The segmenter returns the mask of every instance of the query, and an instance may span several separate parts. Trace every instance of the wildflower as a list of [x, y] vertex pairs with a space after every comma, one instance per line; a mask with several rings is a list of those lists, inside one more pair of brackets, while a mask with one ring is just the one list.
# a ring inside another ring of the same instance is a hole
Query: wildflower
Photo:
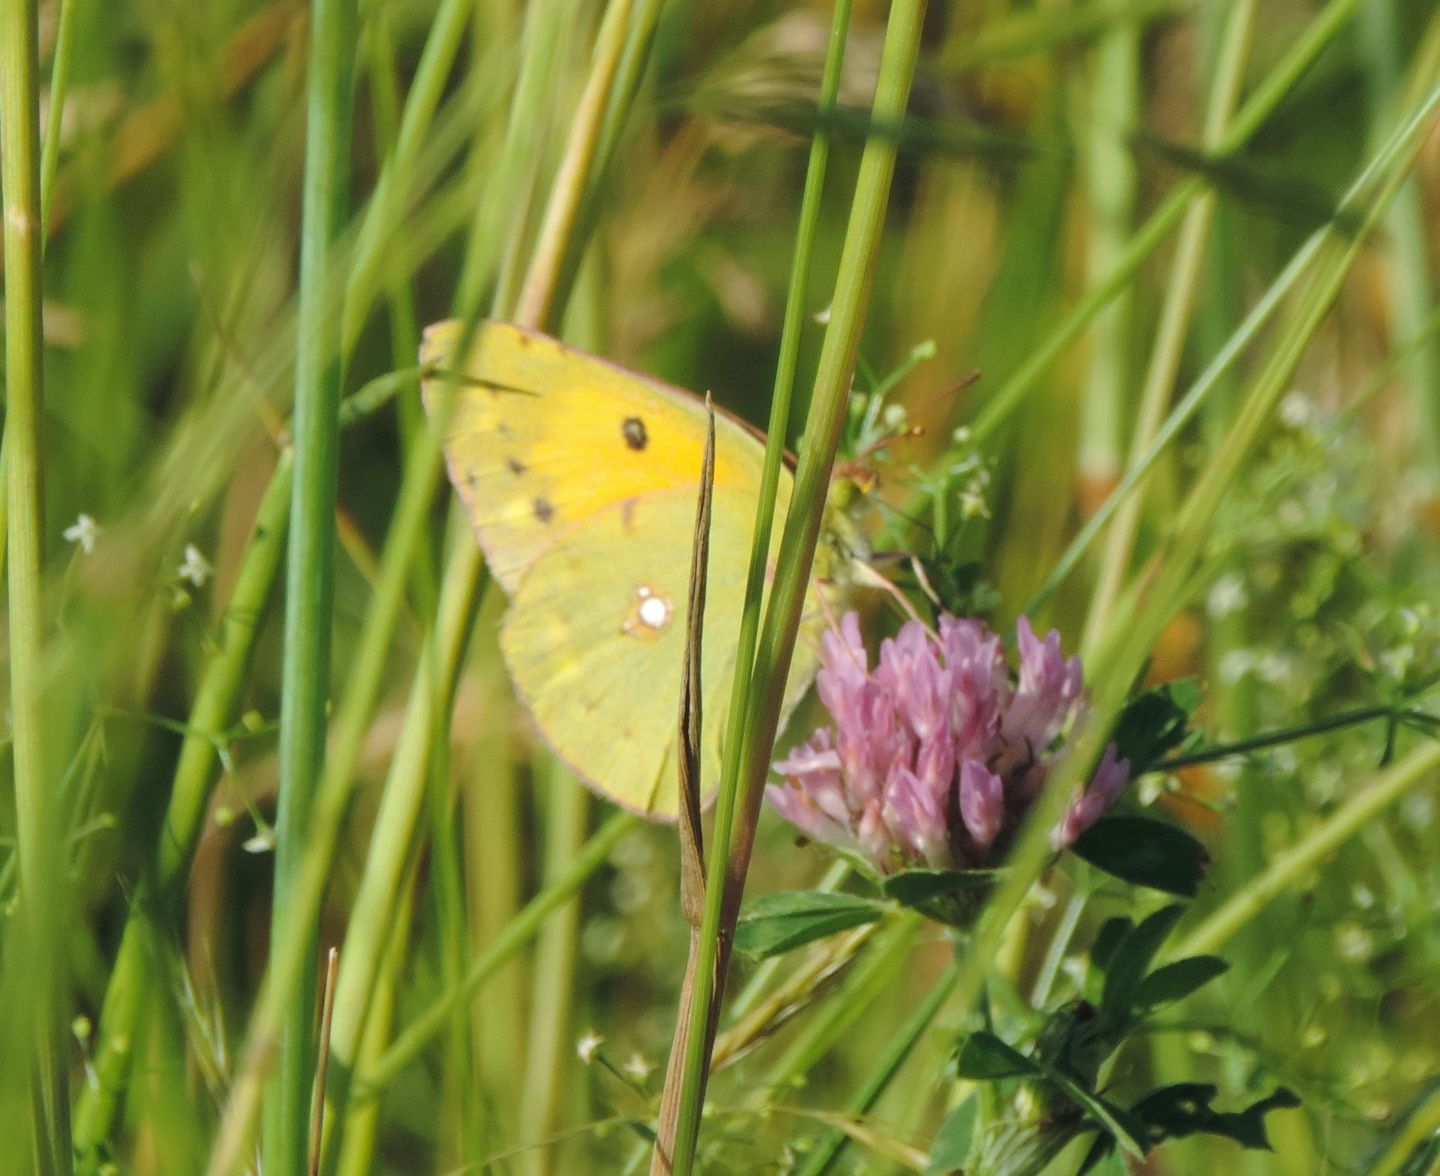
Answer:
[[636, 1050], [624, 1064], [623, 1069], [627, 1075], [642, 1083], [647, 1080], [655, 1068], [654, 1063]]
[[214, 573], [214, 568], [194, 544], [187, 544], [184, 551], [184, 560], [177, 572], [180, 579], [188, 581], [196, 588], [201, 588]]
[[1206, 600], [1206, 610], [1212, 618], [1218, 620], [1244, 608], [1249, 601], [1244, 581], [1238, 574], [1230, 573], [1219, 577], [1211, 587]]
[[[1024, 616], [1017, 622], [1018, 679], [1012, 681], [1001, 640], [979, 621], [942, 615], [935, 635], [916, 620], [882, 643], [877, 664], [871, 670], [855, 612], [824, 636], [817, 692], [833, 720], [774, 767], [785, 783], [767, 788], [770, 803], [810, 837], [861, 853], [884, 872], [915, 866], [950, 868], [984, 867], [999, 859], [1064, 749], [1062, 734], [1085, 706], [1081, 661], [1062, 657], [1057, 631], [1038, 639]], [[1111, 744], [1106, 750], [1088, 788], [1077, 790], [1051, 839], [1057, 849], [1070, 845], [1116, 799], [1129, 780], [1129, 764]]]
[[267, 824], [261, 824], [255, 833], [242, 843], [242, 849], [247, 853], [257, 855], [273, 851], [276, 843], [276, 833], [274, 827]]
[[74, 524], [64, 530], [63, 537], [66, 541], [77, 544], [84, 555], [92, 554], [100, 528], [94, 518], [86, 513], [80, 513]]
[[578, 1057], [587, 1065], [592, 1063], [600, 1047], [604, 1042], [604, 1038], [593, 1030], [589, 1029], [582, 1036], [577, 1043], [576, 1049]]

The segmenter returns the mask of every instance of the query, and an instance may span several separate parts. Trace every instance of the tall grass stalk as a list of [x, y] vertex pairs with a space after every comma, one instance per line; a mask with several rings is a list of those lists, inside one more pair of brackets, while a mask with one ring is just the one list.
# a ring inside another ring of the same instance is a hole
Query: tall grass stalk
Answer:
[[1268, 867], [1209, 915], [1167, 953], [1175, 958], [1215, 952], [1223, 947], [1236, 933], [1277, 897], [1302, 886], [1306, 875], [1320, 867], [1342, 844], [1359, 833], [1370, 822], [1420, 784], [1432, 782], [1440, 766], [1440, 743], [1432, 741], [1420, 746], [1348, 800], [1289, 848], [1275, 855]]
[[[771, 750], [842, 425], [895, 162], [895, 142], [877, 137], [868, 141], [861, 162], [797, 472], [795, 490], [777, 560], [777, 572], [765, 618], [743, 721], [742, 755], [726, 764], [718, 798], [707, 875], [706, 904], [693, 968], [686, 969], [694, 984], [681, 1072], [673, 1158], [657, 1151], [657, 1162], [685, 1176], [694, 1164], [711, 1044], [711, 1031], [729, 960], [729, 943], [738, 912]], [[891, 8], [872, 110], [873, 121], [883, 125], [903, 117], [913, 77], [925, 4], [901, 2]], [[771, 446], [783, 443], [772, 435]]]
[[[571, 898], [546, 924], [536, 945], [530, 1001], [529, 1030], [521, 1088], [519, 1139], [533, 1142], [551, 1137], [560, 1125], [556, 1120], [561, 1113], [565, 1062], [576, 1036], [574, 993], [580, 985], [577, 964], [580, 911], [579, 898]], [[592, 796], [561, 763], [552, 760], [544, 774], [546, 790], [544, 885], [549, 887], [562, 877], [585, 842]], [[545, 1147], [536, 1147], [527, 1159], [529, 1172], [536, 1176], [564, 1170]]]
[[[976, 416], [971, 430], [979, 443], [989, 440], [1034, 389], [1071, 344], [1075, 342], [1103, 307], [1130, 285], [1144, 260], [1180, 224], [1188, 207], [1207, 190], [1204, 181], [1194, 176], [1178, 184], [1158, 209], [1139, 227], [1105, 279], [1092, 286], [1023, 365], [1001, 385]], [[1253, 137], [1352, 17], [1360, 0], [1331, 0], [1250, 96], [1214, 149], [1218, 157], [1242, 149]]]
[[[409, 840], [427, 780], [428, 749], [449, 714], [460, 657], [468, 635], [481, 562], [472, 538], [462, 533], [451, 551], [441, 596], [440, 619], [419, 670], [384, 800], [356, 907], [366, 915], [361, 923], [352, 922], [338, 988], [332, 1048], [342, 1060], [341, 1074], [352, 1075], [378, 966], [380, 938], [404, 861], [413, 850]], [[588, 163], [595, 158], [595, 140], [625, 40], [612, 44], [601, 32], [603, 49], [598, 51], [548, 207], [546, 245], [529, 270], [517, 319], [538, 326], [551, 306], [551, 285], [557, 277], [580, 198], [586, 187]], [[332, 1086], [326, 1100], [326, 1140], [322, 1155], [322, 1171], [332, 1171], [344, 1130], [350, 1083], [341, 1077]], [[618, 2], [605, 18], [624, 30], [630, 14], [630, 5]]]
[[[848, 1116], [858, 1119], [869, 1112], [914, 1049], [955, 989], [957, 974], [953, 967], [947, 967], [940, 977], [936, 979], [847, 1107]], [[800, 1176], [820, 1176], [831, 1169], [850, 1143], [850, 1135], [837, 1129], [828, 1133], [800, 1170]]]
[[67, 820], [56, 804], [63, 794], [47, 765], [44, 653], [47, 622], [42, 586], [44, 554], [42, 276], [38, 34], [39, 5], [27, 0], [7, 0], [0, 8], [0, 183], [3, 187], [4, 247], [8, 614], [10, 700], [20, 905], [5, 952], [7, 1020], [9, 1057], [6, 1070], [30, 1078], [35, 1167], [44, 1176], [71, 1171], [66, 946], [70, 917]]
[[[295, 463], [287, 563], [272, 942], [282, 943], [293, 935], [314, 944], [317, 924], [296, 924], [293, 902], [324, 760], [330, 698], [332, 615], [334, 596], [334, 525], [339, 460], [340, 334], [327, 306], [332, 280], [332, 247], [342, 226], [348, 198], [348, 170], [356, 13], [353, 0], [317, 0], [313, 10], [308, 70], [305, 167], [302, 196], [293, 431]], [[299, 1172], [306, 1165], [315, 1061], [315, 953], [312, 946], [285, 1018], [276, 1071], [266, 1093], [263, 1153], [267, 1170]]]
[[[1189, 208], [1182, 223], [1130, 439], [1125, 473], [1148, 467], [1146, 455], [1156, 437], [1179, 370], [1187, 329], [1194, 308], [1216, 196], [1213, 192], [1204, 194]], [[1212, 80], [1202, 137], [1207, 149], [1218, 143], [1235, 106], [1244, 77], [1255, 11], [1253, 0], [1241, 0], [1226, 13], [1221, 52], [1217, 53], [1218, 70]], [[1082, 654], [1090, 650], [1098, 632], [1106, 622], [1131, 560], [1142, 509], [1141, 495], [1131, 493], [1119, 507], [1107, 535], [1093, 589], [1082, 643]]]
[[624, 810], [612, 814], [571, 860], [566, 870], [535, 895], [499, 935], [477, 955], [459, 989], [445, 994], [410, 1023], [371, 1070], [362, 1074], [359, 1085], [366, 1096], [373, 1095], [392, 1081], [444, 1027], [453, 1010], [474, 998], [485, 982], [495, 975], [521, 948], [532, 940], [550, 917], [572, 899], [582, 886], [606, 863], [616, 846], [642, 822], [639, 817]]
[[466, 646], [480, 572], [480, 553], [467, 533], [458, 533], [452, 548], [434, 631], [417, 670], [400, 739], [395, 750], [349, 926], [337, 993], [330, 1047], [340, 1068], [326, 1095], [326, 1128], [320, 1171], [332, 1172], [345, 1127], [350, 1090], [380, 963], [404, 879], [414, 855], [414, 835], [426, 793], [430, 752], [435, 734], [452, 701], [460, 654]]
[[[789, 434], [796, 367], [804, 321], [812, 255], [819, 224], [829, 153], [824, 114], [834, 109], [840, 88], [851, 9], [850, 0], [837, 0], [833, 8], [819, 92], [817, 130], [812, 137], [798, 218], [770, 408], [768, 436], [759, 490], [744, 601], [738, 630], [729, 715], [744, 714], [748, 703], [779, 479], [784, 453], [783, 439]], [[687, 1046], [691, 1010], [682, 1000], [672, 1043], [658, 1119], [656, 1152], [662, 1161], [673, 1152], [683, 1081], [680, 1067], [694, 1063]], [[728, 726], [722, 760], [727, 764], [740, 762], [744, 724], [732, 723]], [[684, 990], [689, 991], [697, 962], [693, 952], [687, 960]]]
[[284, 450], [256, 515], [254, 530], [219, 627], [212, 656], [199, 680], [170, 790], [170, 799], [148, 872], [132, 900], [100, 1014], [99, 1033], [92, 1058], [92, 1077], [82, 1090], [77, 1106], [74, 1146], [81, 1172], [95, 1172], [105, 1163], [106, 1148], [132, 1074], [142, 1011], [161, 983], [153, 973], [155, 943], [165, 937], [183, 896], [183, 885], [199, 839], [212, 783], [222, 762], [227, 732], [232, 728], [255, 643], [280, 564], [289, 514], [293, 467], [290, 450]]

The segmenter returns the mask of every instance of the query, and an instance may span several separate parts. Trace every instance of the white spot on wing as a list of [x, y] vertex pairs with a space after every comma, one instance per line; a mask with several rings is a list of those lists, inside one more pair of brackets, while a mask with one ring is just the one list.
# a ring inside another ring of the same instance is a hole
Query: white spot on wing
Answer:
[[669, 624], [674, 612], [673, 604], [667, 596], [654, 590], [648, 585], [642, 584], [637, 587], [622, 629], [628, 635], [642, 639], [653, 639], [659, 636]]

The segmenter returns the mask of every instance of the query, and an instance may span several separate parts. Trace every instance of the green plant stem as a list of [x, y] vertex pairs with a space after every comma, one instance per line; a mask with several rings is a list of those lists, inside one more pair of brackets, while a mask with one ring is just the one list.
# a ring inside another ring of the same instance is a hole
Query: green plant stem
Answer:
[[[565, 1058], [572, 1055], [574, 995], [579, 990], [576, 963], [580, 915], [579, 897], [572, 897], [546, 924], [536, 946], [531, 993], [529, 1029], [522, 1085], [519, 1140], [533, 1144], [553, 1134], [566, 1067]], [[565, 876], [570, 864], [583, 847], [591, 795], [560, 762], [553, 759], [546, 766], [547, 799], [544, 876], [546, 886]], [[535, 1176], [557, 1170], [547, 1149], [539, 1145], [530, 1153], [529, 1170]]]
[[431, 1038], [443, 1029], [453, 1010], [471, 1001], [484, 983], [534, 937], [551, 914], [570, 900], [586, 882], [608, 859], [617, 844], [642, 823], [638, 816], [624, 811], [614, 813], [574, 857], [565, 871], [536, 895], [474, 960], [460, 988], [444, 995], [410, 1023], [372, 1070], [364, 1074], [357, 1085], [357, 1095], [369, 1098], [394, 1079], [405, 1066], [415, 1059]]
[[[859, 1118], [870, 1111], [956, 987], [957, 972], [950, 966], [936, 981], [897, 1035], [885, 1055], [847, 1108], [850, 1118]], [[830, 1170], [849, 1144], [849, 1135], [837, 1129], [829, 1133], [808, 1159], [798, 1176], [818, 1176]]]
[[[1090, 227], [1086, 247], [1086, 272], [1099, 278], [1112, 269], [1133, 227], [1137, 171], [1129, 141], [1139, 121], [1140, 73], [1140, 31], [1134, 24], [1118, 22], [1102, 33], [1089, 56], [1086, 99], [1094, 110], [1107, 112], [1103, 119], [1090, 119], [1079, 173], [1087, 199]], [[1122, 291], [1097, 315], [1092, 327], [1081, 394], [1077, 459], [1078, 473], [1086, 498], [1114, 480], [1130, 411], [1132, 314], [1133, 290]]]
[[[876, 137], [867, 142], [862, 158], [804, 440], [799, 456], [795, 489], [777, 561], [777, 572], [757, 652], [753, 684], [744, 714], [742, 756], [727, 764], [718, 799], [710, 856], [705, 909], [692, 968], [686, 969], [694, 982], [681, 1076], [672, 1170], [685, 1176], [693, 1169], [714, 1022], [723, 985], [768, 764], [840, 435], [895, 162], [895, 141]], [[914, 72], [925, 6], [922, 0], [892, 6], [871, 115], [880, 124], [903, 117]], [[657, 1162], [663, 1166], [668, 1160], [657, 1148]]]
[[470, 0], [442, 0], [434, 15], [406, 100], [394, 148], [365, 212], [355, 247], [354, 263], [348, 276], [341, 319], [341, 337], [347, 343], [358, 336], [376, 289], [382, 284], [381, 271], [387, 257], [387, 242], [403, 212], [404, 199], [413, 183], [413, 176], [425, 133], [429, 130], [467, 26], [474, 16]]
[[480, 573], [480, 555], [468, 530], [458, 531], [445, 577], [436, 625], [418, 666], [404, 722], [377, 814], [364, 873], [354, 901], [337, 988], [330, 1046], [338, 1070], [326, 1094], [326, 1125], [321, 1172], [332, 1171], [343, 1135], [349, 1092], [371, 998], [401, 882], [415, 850], [414, 835], [426, 792], [430, 751], [443, 715], [449, 714], [462, 654], [474, 616], [473, 599]]
[[1440, 1130], [1440, 1090], [1432, 1090], [1418, 1106], [1410, 1112], [1400, 1129], [1391, 1136], [1378, 1156], [1371, 1160], [1367, 1168], [1367, 1176], [1394, 1176], [1398, 1173], [1415, 1171], [1409, 1165], [1418, 1149]]
[[63, 814], [55, 810], [60, 792], [47, 770], [43, 656], [46, 625], [42, 587], [44, 509], [42, 471], [43, 372], [40, 172], [38, 130], [38, 5], [31, 0], [6, 0], [0, 7], [0, 188], [4, 189], [5, 447], [8, 502], [8, 617], [10, 704], [20, 905], [4, 956], [10, 995], [19, 1002], [9, 1014], [26, 1044], [11, 1054], [29, 1061], [14, 1068], [30, 1077], [35, 1168], [44, 1176], [71, 1171], [67, 1034], [68, 982], [64, 946], [69, 917], [68, 850]]
[[[821, 128], [812, 138], [798, 220], [773, 390], [768, 431], [744, 600], [737, 638], [729, 715], [743, 714], [747, 708], [779, 480], [785, 452], [784, 439], [789, 434], [792, 400], [814, 245], [818, 231], [829, 152], [829, 136]], [[680, 1069], [689, 1057], [686, 1042], [692, 1021], [690, 1005], [681, 997], [657, 1122], [656, 1161], [662, 1165], [673, 1152], [682, 1083]], [[834, 6], [819, 94], [819, 128], [825, 127], [824, 114], [834, 109], [839, 92], [851, 9], [850, 0], [837, 0]], [[726, 764], [737, 763], [741, 752], [742, 724], [733, 723], [728, 726], [722, 760]], [[682, 992], [688, 994], [694, 961], [689, 958]]]
[[[1398, 194], [1387, 214], [1386, 233], [1393, 243], [1392, 264], [1386, 268], [1394, 335], [1412, 337], [1435, 309], [1425, 207], [1419, 182], [1409, 181]], [[1400, 60], [1402, 49], [1409, 54], [1395, 5], [1384, 0], [1365, 0], [1358, 19], [1359, 43], [1367, 66], [1365, 75], [1370, 84], [1371, 137], [1378, 142], [1392, 113], [1386, 97], [1406, 88], [1400, 86]], [[1407, 366], [1414, 420], [1415, 454], [1418, 464], [1433, 470], [1440, 468], [1440, 398], [1435, 393], [1440, 384], [1440, 350], [1433, 342], [1417, 349]], [[1413, 61], [1413, 80], [1421, 84], [1436, 73], [1435, 40], [1431, 39], [1430, 61]]]
[[[1194, 177], [1181, 182], [1136, 232], [1108, 275], [1088, 291], [1038, 349], [987, 401], [972, 424], [975, 443], [983, 445], [1037, 386], [1045, 374], [1087, 327], [1099, 311], [1130, 284], [1140, 265], [1180, 222], [1190, 204], [1208, 189], [1204, 181]], [[1247, 101], [1215, 149], [1220, 156], [1243, 148], [1352, 16], [1360, 0], [1331, 0]]]
[[40, 178], [40, 200], [42, 211], [42, 253], [48, 237], [55, 175], [57, 169], [65, 103], [68, 95], [71, 65], [77, 21], [75, 17], [78, 0], [61, 0], [51, 67], [46, 128], [43, 145]]
[[332, 246], [341, 227], [346, 204], [353, 75], [354, 0], [317, 0], [312, 9], [308, 70], [305, 168], [303, 177], [293, 429], [295, 462], [288, 550], [280, 723], [275, 866], [271, 936], [275, 944], [297, 937], [311, 944], [280, 1033], [278, 1064], [265, 1097], [264, 1168], [274, 1172], [300, 1172], [306, 1165], [315, 1052], [314, 1005], [317, 921], [298, 922], [293, 903], [324, 759], [330, 692], [331, 625], [334, 594], [334, 524], [337, 488], [340, 385], [339, 331], [327, 302], [332, 287]]
[[550, 321], [566, 258], [574, 244], [576, 224], [601, 142], [601, 128], [627, 43], [633, 7], [632, 0], [613, 0], [607, 5], [595, 45], [593, 65], [573, 119], [562, 163], [556, 176], [516, 310], [516, 321], [522, 325], [543, 327]]
[[[1198, 288], [1215, 201], [1214, 193], [1206, 193], [1189, 208], [1182, 224], [1149, 363], [1143, 385], [1126, 470], [1139, 469], [1160, 428], [1164, 411], [1173, 389]], [[1131, 559], [1141, 514], [1141, 497], [1131, 493], [1119, 508], [1107, 536], [1081, 642], [1082, 656], [1089, 650], [1112, 609]], [[1221, 64], [1210, 93], [1202, 142], [1208, 148], [1219, 142], [1237, 99], [1244, 75], [1255, 8], [1255, 0], [1246, 0], [1231, 7], [1217, 60]]]
[[[397, 998], [403, 982], [410, 974], [410, 947], [417, 894], [413, 875], [406, 880], [380, 973], [360, 1049], [360, 1064], [369, 1066], [385, 1047], [393, 1028]], [[338, 1176], [368, 1176], [376, 1170], [376, 1141], [383, 1118], [383, 1107], [375, 1100], [348, 1108], [345, 1141], [337, 1163]]]
[[847, 979], [843, 992], [825, 1008], [822, 1015], [813, 1017], [758, 1087], [751, 1102], [758, 1103], [796, 1084], [815, 1067], [877, 998], [892, 987], [897, 971], [913, 948], [923, 920], [913, 912], [906, 911], [880, 930], [880, 925], [858, 928], [839, 937], [845, 950], [852, 954], [873, 935], [880, 934], [880, 941], [871, 944], [863, 960]]
[[1385, 810], [1418, 785], [1434, 781], [1440, 769], [1440, 742], [1427, 741], [1377, 778], [1369, 787], [1353, 796], [1294, 845], [1274, 856], [1269, 866], [1211, 914], [1167, 953], [1172, 959], [1215, 952], [1278, 896], [1302, 884], [1305, 876]]
[[1417, 108], [1353, 184], [1342, 203], [1337, 223], [1344, 223], [1348, 214], [1364, 213], [1362, 221], [1352, 234], [1330, 225], [1316, 234], [1317, 262], [1315, 274], [1288, 327], [1243, 404], [1237, 418], [1177, 513], [1173, 528], [1145, 579], [1144, 601], [1098, 652], [1103, 672], [1118, 673], [1128, 682], [1143, 662], [1154, 639], [1189, 594], [1190, 581], [1222, 497], [1254, 449], [1311, 338], [1331, 306], [1354, 259], [1406, 173], [1427, 118], [1440, 103], [1438, 88]]
[[153, 855], [151, 871], [144, 877], [131, 904], [99, 1018], [99, 1035], [92, 1061], [93, 1075], [83, 1088], [77, 1107], [74, 1147], [81, 1171], [97, 1172], [106, 1159], [105, 1143], [114, 1127], [133, 1062], [138, 1024], [146, 1001], [153, 988], [149, 973], [155, 957], [155, 934], [165, 934], [201, 833], [203, 818], [227, 729], [232, 723], [261, 620], [277, 574], [284, 545], [290, 502], [292, 463], [289, 449], [283, 452], [256, 516], [254, 531], [213, 644], [214, 653], [202, 675], [186, 725], [161, 834]]
[[1357, 709], [1316, 721], [1181, 755], [1157, 763], [1151, 770], [1155, 772], [1172, 772], [1191, 765], [1208, 763], [1255, 751], [1286, 744], [1318, 734], [1362, 724], [1383, 718], [1395, 718], [1398, 712], [1394, 706], [1377, 705]]
[[[428, 823], [420, 826], [420, 835], [428, 844], [425, 877], [436, 969], [446, 987], [457, 984], [472, 950], [469, 922], [465, 908], [465, 892], [456, 789], [443, 783], [454, 780], [450, 740], [439, 737], [431, 741], [428, 779], [434, 786], [428, 788]], [[461, 1010], [452, 1017], [443, 1040], [436, 1157], [447, 1167], [465, 1168], [484, 1153], [478, 1117], [469, 1112], [477, 1077], [469, 1017]], [[387, 963], [397, 952], [393, 929], [382, 948], [373, 984], [374, 994], [365, 1019], [352, 1068], [356, 1070], [375, 1056], [365, 1054]], [[351, 1108], [346, 1108], [347, 1130], [356, 1120]], [[412, 875], [419, 855], [411, 855]], [[433, 606], [421, 615], [435, 615]], [[399, 945], [402, 954], [409, 945]], [[380, 1048], [388, 1041], [388, 1030]]]

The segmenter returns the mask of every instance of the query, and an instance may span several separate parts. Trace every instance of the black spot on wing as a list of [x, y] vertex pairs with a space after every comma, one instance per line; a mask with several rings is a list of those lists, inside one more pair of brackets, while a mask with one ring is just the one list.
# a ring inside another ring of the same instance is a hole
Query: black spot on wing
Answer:
[[522, 476], [526, 473], [528, 468], [525, 463], [512, 456], [506, 459], [506, 466], [509, 471], [517, 477]]
[[548, 524], [554, 516], [554, 507], [545, 497], [536, 497], [533, 501], [533, 510], [535, 518], [543, 524]]
[[634, 451], [643, 451], [648, 443], [648, 434], [642, 417], [632, 416], [624, 419], [621, 426], [621, 432], [627, 446]]

